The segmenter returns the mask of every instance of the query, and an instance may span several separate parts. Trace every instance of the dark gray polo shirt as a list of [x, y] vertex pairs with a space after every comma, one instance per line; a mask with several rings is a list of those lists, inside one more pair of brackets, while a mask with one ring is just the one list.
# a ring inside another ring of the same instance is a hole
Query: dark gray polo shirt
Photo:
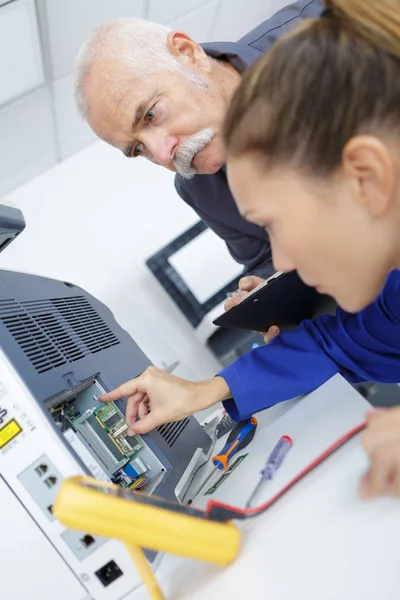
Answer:
[[[178, 193], [185, 202], [194, 209], [201, 219], [220, 237], [225, 241], [232, 257], [238, 262], [244, 265], [244, 274], [253, 273], [265, 278], [274, 272], [268, 235], [263, 229], [244, 220], [240, 215], [228, 186], [225, 168], [212, 175], [197, 175], [187, 181], [177, 174], [175, 184]], [[227, 60], [241, 73], [253, 62], [270, 49], [271, 45], [284, 33], [303, 19], [318, 16], [323, 10], [322, 2], [316, 0], [301, 0], [284, 8], [252, 31], [237, 42], [215, 42], [202, 45], [206, 53], [214, 58]]]

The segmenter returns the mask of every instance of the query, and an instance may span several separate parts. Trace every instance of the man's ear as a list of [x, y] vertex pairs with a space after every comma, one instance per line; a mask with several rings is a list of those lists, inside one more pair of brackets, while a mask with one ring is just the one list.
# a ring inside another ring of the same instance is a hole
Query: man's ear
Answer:
[[201, 46], [186, 34], [182, 32], [173, 31], [168, 33], [167, 40], [167, 45], [169, 52], [183, 64], [187, 66], [190, 64], [196, 64], [202, 68], [210, 63], [207, 56]]
[[379, 217], [387, 212], [395, 198], [396, 176], [396, 166], [389, 148], [380, 138], [370, 135], [358, 135], [349, 140], [343, 151], [342, 158], [342, 164], [343, 172], [350, 182], [355, 200], [364, 206], [372, 217]]

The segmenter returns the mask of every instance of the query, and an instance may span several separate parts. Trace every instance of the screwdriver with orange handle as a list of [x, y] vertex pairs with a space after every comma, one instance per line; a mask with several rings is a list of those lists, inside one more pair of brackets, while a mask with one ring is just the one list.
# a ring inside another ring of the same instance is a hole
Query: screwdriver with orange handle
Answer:
[[[230, 433], [224, 446], [220, 453], [212, 458], [211, 460], [213, 464], [218, 470], [226, 472], [228, 470], [230, 461], [236, 454], [246, 447], [253, 440], [258, 423], [254, 417], [239, 422]], [[199, 488], [195, 491], [190, 500], [190, 504], [201, 494], [209, 483], [210, 479], [216, 475], [217, 471], [213, 470], [201, 483]]]
[[254, 417], [249, 418], [249, 419], [239, 422], [230, 433], [227, 439], [227, 441], [220, 453], [212, 458], [212, 462], [219, 470], [226, 471], [228, 468], [228, 464], [232, 457], [246, 447], [253, 440], [258, 423]]

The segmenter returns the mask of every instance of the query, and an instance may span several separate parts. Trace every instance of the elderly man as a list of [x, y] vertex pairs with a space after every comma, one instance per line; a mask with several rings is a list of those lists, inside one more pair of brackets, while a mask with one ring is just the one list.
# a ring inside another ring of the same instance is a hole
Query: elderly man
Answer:
[[[122, 151], [129, 158], [142, 157], [176, 172], [176, 189], [182, 198], [216, 234], [224, 240], [233, 258], [244, 266], [244, 274], [253, 274], [259, 277], [245, 277], [240, 284], [242, 295], [274, 272], [268, 236], [264, 229], [246, 221], [240, 216], [228, 186], [225, 170], [225, 154], [221, 136], [221, 129], [232, 96], [241, 79], [241, 75], [248, 66], [271, 47], [272, 43], [301, 19], [316, 16], [323, 10], [318, 0], [301, 0], [284, 8], [236, 43], [218, 42], [199, 45], [187, 35], [149, 22], [132, 19], [117, 19], [99, 26], [78, 53], [76, 65], [75, 92], [77, 104], [82, 114], [99, 137]], [[230, 303], [237, 303], [242, 298], [239, 293]]]

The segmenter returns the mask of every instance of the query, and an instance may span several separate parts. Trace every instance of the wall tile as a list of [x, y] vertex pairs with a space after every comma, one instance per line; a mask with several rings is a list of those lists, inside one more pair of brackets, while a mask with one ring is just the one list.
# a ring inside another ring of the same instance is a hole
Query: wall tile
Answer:
[[168, 25], [174, 29], [180, 30], [188, 34], [195, 40], [199, 42], [205, 42], [210, 40], [210, 35], [217, 12], [219, 0], [215, 0], [208, 3], [202, 7], [180, 18], [168, 23]]
[[71, 74], [58, 80], [52, 84], [56, 126], [59, 155], [62, 160], [84, 146], [92, 142], [97, 138], [88, 125], [81, 117], [75, 105], [73, 94], [73, 78]]
[[50, 55], [51, 73], [53, 80], [63, 77], [72, 71], [75, 57], [80, 45], [88, 36], [93, 28], [102, 22], [109, 19], [122, 16], [137, 17], [145, 17], [145, 0], [65, 0], [46, 0], [48, 36]]
[[39, 39], [38, 27], [34, 3], [31, 1], [13, 2], [2, 8], [0, 18], [0, 78], [1, 82], [0, 91], [0, 105], [5, 104], [38, 87], [44, 83], [44, 77]]
[[56, 162], [57, 157], [50, 94], [48, 88], [40, 88], [6, 107], [0, 111], [0, 194], [5, 192], [33, 177]]
[[205, 3], [204, 0], [150, 0], [147, 16], [148, 19], [159, 23], [168, 23], [173, 20], [182, 15], [190, 12], [194, 9]]

